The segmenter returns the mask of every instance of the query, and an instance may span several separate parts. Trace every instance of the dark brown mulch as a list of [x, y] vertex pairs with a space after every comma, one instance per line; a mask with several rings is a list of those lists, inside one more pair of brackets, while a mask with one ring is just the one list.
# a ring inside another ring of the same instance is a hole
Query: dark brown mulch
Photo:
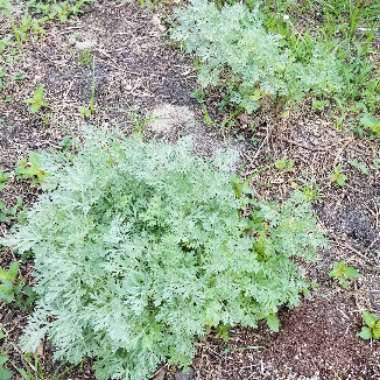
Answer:
[[348, 316], [352, 312], [347, 309], [347, 305], [354, 306], [344, 299], [346, 310], [340, 309], [342, 300], [338, 299], [330, 301], [321, 300], [306, 303], [299, 309], [294, 312], [288, 312], [282, 329], [271, 345], [263, 354], [266, 359], [274, 362], [283, 368], [289, 367], [296, 373], [306, 377], [318, 376], [322, 379], [332, 379], [337, 376], [347, 379], [357, 379], [361, 377], [367, 379], [375, 379], [380, 377], [380, 346], [377, 342], [372, 348], [366, 343], [359, 341], [355, 334], [360, 330], [361, 322], [357, 316]]
[[200, 346], [198, 356], [195, 362], [193, 378], [201, 380], [215, 379], [224, 380], [271, 379], [275, 378], [279, 380], [294, 379], [319, 379], [323, 380], [340, 379], [359, 379], [374, 380], [380, 378], [380, 344], [376, 343], [372, 345], [359, 341], [355, 334], [361, 326], [357, 316], [353, 315], [348, 306], [353, 306], [351, 300], [338, 297], [336, 301], [329, 301], [322, 299], [305, 301], [301, 306], [294, 310], [283, 312], [281, 316], [282, 327], [279, 333], [270, 335], [263, 326], [258, 330], [237, 330], [233, 336], [230, 343], [226, 344], [216, 339], [210, 339]]

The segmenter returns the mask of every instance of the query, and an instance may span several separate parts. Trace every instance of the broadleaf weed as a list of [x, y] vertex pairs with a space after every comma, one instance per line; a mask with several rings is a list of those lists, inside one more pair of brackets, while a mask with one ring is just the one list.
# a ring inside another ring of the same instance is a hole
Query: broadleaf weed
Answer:
[[364, 340], [372, 340], [370, 339], [379, 340], [380, 338], [380, 317], [377, 315], [373, 313], [367, 312], [369, 311], [364, 311], [362, 314], [363, 326], [359, 334], [357, 335], [360, 337]]
[[32, 97], [26, 100], [26, 103], [29, 107], [31, 113], [37, 113], [43, 108], [48, 106], [48, 104], [45, 98], [45, 90], [43, 86], [42, 85], [38, 85], [34, 91]]
[[333, 267], [329, 274], [332, 278], [338, 281], [339, 285], [343, 287], [344, 288], [348, 288], [349, 284], [360, 277], [360, 272], [355, 268], [351, 266], [348, 266], [344, 261], [340, 261], [335, 263], [334, 263]]
[[29, 154], [28, 158], [21, 159], [18, 163], [15, 172], [17, 178], [31, 180], [35, 186], [39, 186], [45, 181], [48, 174], [46, 170], [42, 166], [41, 158], [39, 154], [33, 152]]

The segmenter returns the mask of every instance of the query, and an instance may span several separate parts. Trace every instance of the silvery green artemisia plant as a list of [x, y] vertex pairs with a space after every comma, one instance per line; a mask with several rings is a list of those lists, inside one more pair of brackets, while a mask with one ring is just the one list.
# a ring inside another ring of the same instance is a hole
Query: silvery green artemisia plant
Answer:
[[[55, 358], [76, 364], [89, 357], [93, 359], [97, 378], [101, 380], [115, 379], [136, 380], [148, 379], [160, 363], [166, 361], [185, 367], [190, 364], [196, 351], [194, 342], [214, 327], [222, 325], [255, 327], [259, 320], [266, 319], [272, 324], [280, 305], [295, 306], [300, 300], [299, 294], [309, 286], [299, 273], [293, 257], [312, 259], [324, 240], [304, 199], [297, 193], [281, 206], [259, 202], [246, 195], [241, 184], [226, 168], [225, 160], [204, 160], [193, 155], [190, 142], [183, 141], [176, 145], [126, 138], [117, 133], [92, 132], [76, 148], [77, 153], [55, 153], [42, 155], [41, 162], [47, 174], [44, 184], [45, 191], [29, 212], [25, 224], [15, 226], [11, 234], [1, 241], [20, 253], [28, 251], [34, 253], [36, 286], [39, 299], [22, 339], [23, 348], [32, 352], [46, 335], [54, 346]], [[249, 217], [242, 217], [242, 209], [251, 210]]]
[[199, 83], [204, 87], [212, 86], [216, 87], [220, 86], [228, 89], [230, 101], [250, 113], [259, 108], [261, 100], [269, 97], [274, 101], [281, 100], [289, 104], [300, 102], [310, 93], [314, 96], [332, 96], [340, 90], [342, 83], [339, 74], [339, 63], [335, 56], [333, 51], [327, 49], [325, 45], [315, 42], [310, 57], [306, 62], [300, 62], [287, 47], [285, 42], [281, 36], [267, 31], [263, 23], [259, 7], [250, 10], [245, 4], [238, 3], [220, 8], [213, 2], [205, 0], [192, 0], [188, 6], [177, 11], [175, 19], [177, 25], [172, 29], [171, 36], [174, 40], [180, 42], [188, 53], [194, 54], [199, 59]]

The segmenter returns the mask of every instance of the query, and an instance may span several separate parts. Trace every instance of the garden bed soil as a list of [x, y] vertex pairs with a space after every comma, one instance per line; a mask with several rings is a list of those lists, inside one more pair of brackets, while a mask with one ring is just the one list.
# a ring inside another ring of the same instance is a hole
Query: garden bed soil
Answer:
[[[151, 9], [107, 0], [89, 6], [82, 16], [63, 24], [52, 23], [42, 38], [24, 44], [22, 51], [10, 69], [13, 73], [24, 72], [25, 81], [7, 86], [6, 95], [12, 97], [12, 103], [0, 98], [0, 168], [13, 169], [17, 161], [31, 151], [41, 149], [61, 149], [63, 137], [80, 134], [86, 124], [106, 128], [118, 127], [129, 132], [136, 127], [136, 116], [147, 122], [142, 123], [143, 133], [174, 142], [181, 136], [192, 135], [196, 154], [212, 155], [221, 148], [232, 148], [240, 155], [242, 172], [250, 180], [258, 198], [283, 200], [296, 188], [311, 181], [318, 185], [320, 195], [314, 206], [320, 225], [330, 240], [330, 247], [319, 254], [317, 262], [303, 266], [304, 272], [320, 285], [294, 310], [282, 310], [280, 316], [282, 327], [279, 333], [272, 333], [262, 324], [256, 329], [234, 328], [228, 343], [218, 339], [212, 332], [198, 343], [198, 351], [189, 375], [164, 365], [155, 376], [156, 380], [168, 378], [203, 380], [304, 379], [323, 380], [342, 379], [380, 380], [380, 343], [365, 343], [356, 336], [361, 326], [360, 312], [367, 309], [380, 313], [380, 227], [379, 216], [380, 186], [379, 169], [374, 167], [372, 160], [380, 155], [378, 143], [358, 138], [348, 131], [336, 131], [326, 114], [313, 112], [307, 102], [284, 118], [273, 112], [262, 112], [248, 121], [256, 126], [254, 135], [245, 119], [241, 119], [239, 127], [232, 131], [205, 125], [202, 111], [192, 95], [196, 85], [196, 76], [189, 59], [167, 42], [165, 25], [161, 21], [166, 9]], [[13, 343], [5, 348], [18, 366], [25, 365], [18, 351], [17, 341], [26, 322], [27, 314], [1, 305], [0, 322], [9, 335]], [[62, 379], [94, 379], [89, 362], [81, 369], [65, 370], [52, 361], [51, 348], [47, 343], [39, 349], [47, 377], [63, 372]], [[332, 262], [343, 260], [360, 269], [361, 279], [347, 290], [341, 289], [328, 275]], [[27, 205], [33, 203], [38, 191], [27, 184], [12, 180], [0, 195], [9, 206], [20, 196]], [[38, 83], [45, 86], [48, 105], [43, 117], [29, 113], [25, 101]], [[329, 175], [337, 164], [344, 164], [347, 183], [342, 189], [332, 186]], [[90, 102], [92, 83], [96, 83], [96, 112], [86, 122], [78, 110]], [[93, 51], [94, 65], [86, 66], [79, 63], [80, 51], [87, 47]], [[294, 170], [280, 171], [274, 167], [274, 162], [285, 157], [294, 161]], [[351, 160], [361, 161], [369, 167], [369, 174], [364, 174], [347, 162]], [[171, 121], [170, 129], [160, 130], [156, 117]], [[32, 261], [27, 261], [22, 269], [27, 278], [31, 282]], [[3, 250], [1, 261], [4, 266], [14, 258], [11, 252]], [[0, 227], [0, 235], [5, 234], [10, 225], [3, 223]], [[219, 114], [211, 105], [210, 114]], [[0, 33], [5, 33], [6, 25], [2, 25]]]

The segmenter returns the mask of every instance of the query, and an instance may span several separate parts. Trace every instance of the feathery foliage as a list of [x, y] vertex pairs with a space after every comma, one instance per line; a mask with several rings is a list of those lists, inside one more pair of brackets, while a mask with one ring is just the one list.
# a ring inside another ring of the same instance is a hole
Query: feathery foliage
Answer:
[[[25, 224], [17, 226], [11, 235], [2, 241], [20, 252], [33, 251], [35, 259], [36, 290], [40, 298], [23, 339], [24, 349], [33, 351], [46, 334], [55, 347], [55, 357], [77, 364], [85, 357], [94, 358], [97, 379], [148, 379], [160, 362], [167, 360], [181, 366], [188, 366], [195, 352], [194, 340], [203, 335], [211, 328], [226, 325], [256, 326], [259, 320], [266, 319], [272, 328], [279, 329], [276, 313], [280, 305], [294, 306], [299, 302], [299, 294], [309, 286], [299, 273], [292, 257], [312, 259], [324, 240], [317, 228], [309, 206], [298, 192], [281, 207], [275, 204], [257, 202], [243, 194], [248, 190], [232, 176], [228, 169], [230, 161], [220, 156], [212, 162], [193, 156], [189, 141], [183, 141], [175, 146], [154, 142], [147, 143], [115, 134], [91, 132], [82, 145], [78, 143], [77, 154], [46, 154], [40, 161], [48, 174], [44, 183], [45, 191], [29, 213]], [[242, 208], [251, 210], [249, 217], [242, 217]]]
[[189, 6], [176, 12], [178, 26], [172, 30], [172, 38], [183, 43], [187, 52], [194, 53], [200, 60], [199, 81], [203, 87], [212, 86], [221, 86], [228, 89], [230, 100], [248, 112], [252, 112], [258, 108], [262, 99], [266, 98], [287, 103], [294, 103], [300, 101], [310, 92], [317, 96], [329, 96], [339, 91], [341, 84], [338, 67], [338, 62], [335, 58], [333, 53], [329, 51], [321, 44], [315, 43], [305, 55], [302, 60], [297, 59], [293, 52], [288, 48], [279, 34], [271, 33], [265, 28], [259, 8], [251, 10], [245, 5], [240, 3], [229, 6], [225, 6], [220, 9], [212, 2], [205, 0], [193, 0]]

